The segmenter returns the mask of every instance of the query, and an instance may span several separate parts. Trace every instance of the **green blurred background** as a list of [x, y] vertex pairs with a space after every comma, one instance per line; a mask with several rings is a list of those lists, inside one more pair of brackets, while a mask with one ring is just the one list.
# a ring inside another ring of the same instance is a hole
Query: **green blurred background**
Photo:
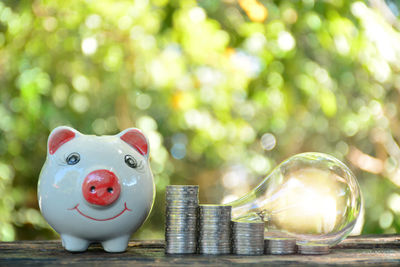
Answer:
[[200, 184], [200, 201], [207, 203], [226, 202], [244, 194], [252, 188], [281, 161], [297, 153], [308, 151], [318, 151], [332, 154], [349, 165], [359, 179], [365, 202], [365, 221], [362, 233], [392, 233], [400, 231], [400, 120], [400, 26], [398, 1], [356, 1], [270, 0], [178, 1], [174, 0], [88, 1], [33, 1], [1, 0], [0, 8], [0, 240], [37, 239], [58, 238], [38, 212], [36, 188], [39, 173], [46, 156], [46, 143], [49, 132], [58, 125], [69, 125], [86, 134], [115, 134], [128, 127], [138, 127], [148, 135], [151, 145], [151, 163], [157, 186], [157, 197], [151, 216], [133, 238], [163, 238], [164, 191], [167, 184]]

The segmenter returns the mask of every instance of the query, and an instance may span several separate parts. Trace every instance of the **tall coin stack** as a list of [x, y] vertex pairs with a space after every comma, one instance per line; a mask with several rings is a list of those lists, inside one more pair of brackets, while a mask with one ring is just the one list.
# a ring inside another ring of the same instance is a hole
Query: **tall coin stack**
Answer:
[[222, 254], [229, 254], [231, 249], [231, 229], [230, 225], [231, 217], [231, 206], [217, 205], [199, 205], [199, 221], [198, 252], [201, 254], [211, 254], [215, 255]]
[[192, 254], [196, 253], [197, 243], [197, 220], [198, 198], [198, 185], [192, 185], [188, 186], [184, 185], [171, 185], [166, 187], [166, 218], [165, 233], [166, 247], [165, 252], [168, 254]]
[[262, 255], [264, 252], [264, 229], [265, 225], [264, 222], [246, 222], [232, 221], [232, 253], [240, 255]]

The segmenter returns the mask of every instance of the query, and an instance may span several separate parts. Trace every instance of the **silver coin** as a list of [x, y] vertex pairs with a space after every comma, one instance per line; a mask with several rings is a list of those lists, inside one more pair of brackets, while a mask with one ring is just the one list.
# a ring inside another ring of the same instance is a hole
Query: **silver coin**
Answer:
[[169, 251], [169, 253], [173, 253], [174, 252], [178, 253], [180, 252], [195, 253], [197, 249], [195, 245], [189, 246], [172, 245], [168, 245], [166, 248], [166, 251]]
[[239, 235], [249, 235], [260, 234], [260, 232], [263, 237], [264, 235], [264, 230], [263, 228], [259, 229], [242, 229], [232, 228], [232, 231], [236, 232]]
[[283, 237], [281, 238], [273, 238], [265, 239], [265, 253], [268, 254], [281, 255], [292, 254], [296, 253], [297, 248], [296, 247], [296, 240], [293, 238], [287, 237]]
[[168, 214], [166, 216], [166, 222], [175, 222], [188, 221], [195, 221], [193, 222], [197, 223], [197, 218], [196, 216], [186, 215]]
[[216, 250], [210, 249], [200, 249], [198, 250], [199, 254], [210, 255], [221, 255], [230, 254], [231, 251], [230, 248], [226, 248], [222, 249], [214, 249]]
[[231, 215], [229, 214], [219, 214], [221, 213], [217, 214], [218, 213], [214, 214], [205, 216], [199, 212], [198, 215], [199, 213], [199, 218], [203, 220], [217, 220], [217, 218], [220, 219], [230, 219], [231, 217]]
[[166, 223], [175, 222], [181, 222], [186, 221], [195, 222], [193, 223], [197, 224], [197, 218], [196, 216], [192, 216], [188, 215], [188, 216], [183, 215], [169, 214], [170, 215], [166, 215]]
[[224, 232], [228, 231], [229, 233], [231, 230], [229, 226], [230, 225], [223, 226], [225, 225], [217, 225], [203, 224], [199, 224], [199, 231], [207, 231], [205, 232], [211, 231], [220, 232], [220, 231]]
[[260, 255], [264, 253], [264, 222], [244, 222], [232, 221], [232, 253], [239, 255]]
[[203, 246], [205, 245], [202, 245], [198, 246], [198, 248], [200, 251], [210, 250], [208, 251], [217, 251], [219, 250], [230, 251], [231, 249], [230, 245], [211, 246], [209, 245]]
[[192, 219], [196, 219], [196, 223], [198, 218], [196, 215], [197, 214], [192, 214], [190, 213], [186, 214], [178, 213], [168, 213], [165, 215], [167, 219], [178, 219], [185, 218]]
[[198, 212], [198, 204], [194, 203], [191, 203], [175, 202], [175, 201], [170, 203], [166, 203], [166, 206], [165, 211], [172, 212], [179, 212], [190, 211], [197, 214]]
[[230, 215], [231, 213], [231, 206], [214, 206], [211, 208], [208, 207], [210, 206], [199, 205], [199, 213], [204, 216], [206, 216], [218, 214], [224, 215], [225, 214]]
[[233, 249], [232, 252], [232, 254], [241, 255], [263, 255], [263, 250], [254, 250], [238, 249]]
[[208, 246], [200, 246], [202, 245], [198, 246], [199, 251], [206, 251], [204, 250], [213, 251], [219, 251], [221, 250], [226, 251], [230, 251], [231, 249], [232, 248], [228, 245], [214, 246], [206, 245]]
[[228, 230], [230, 229], [225, 229], [227, 230], [214, 231], [208, 230], [210, 231], [200, 230], [198, 232], [199, 236], [205, 236], [203, 237], [211, 236], [213, 237], [218, 236], [222, 236], [226, 235], [229, 236], [231, 235], [231, 231]]
[[221, 240], [229, 240], [230, 238], [230, 233], [214, 234], [203, 233], [199, 234], [199, 240], [213, 240], [214, 242], [218, 242], [214, 239], [217, 238]]
[[179, 231], [169, 231], [164, 234], [167, 236], [181, 236], [196, 237], [197, 235], [195, 231], [177, 232]]
[[199, 253], [204, 254], [229, 254], [231, 249], [231, 243], [230, 239], [231, 231], [230, 227], [231, 213], [231, 206], [211, 205], [199, 205], [198, 230], [199, 228], [198, 241], [198, 247]]
[[200, 208], [205, 211], [216, 210], [231, 210], [232, 208], [232, 206], [223, 205], [207, 204], [202, 204], [201, 203]]
[[197, 217], [195, 216], [190, 215], [178, 214], [167, 214], [166, 217], [167, 220], [165, 221], [174, 221], [189, 220], [193, 220], [197, 222]]
[[216, 242], [218, 241], [214, 239], [225, 240], [230, 240], [230, 233], [224, 233], [220, 234], [198, 234], [199, 240], [213, 240], [211, 241]]
[[171, 250], [173, 249], [180, 250], [182, 251], [183, 250], [189, 250], [194, 251], [196, 250], [196, 246], [194, 243], [194, 245], [178, 244], [167, 244], [169, 245], [165, 248]]
[[187, 198], [198, 199], [198, 194], [197, 192], [189, 191], [166, 191], [166, 193], [165, 197], [168, 198], [176, 198], [174, 197], [181, 198]]
[[317, 255], [328, 254], [330, 251], [330, 247], [327, 245], [310, 245], [298, 244], [298, 252], [299, 254], [312, 255]]
[[202, 217], [211, 217], [217, 215], [223, 216], [227, 216], [231, 215], [231, 211], [229, 210], [212, 210], [206, 211], [201, 208], [201, 205], [199, 205], [199, 213], [201, 216]]
[[182, 245], [191, 246], [196, 245], [196, 240], [194, 239], [183, 240], [181, 239], [182, 240], [171, 238], [165, 241], [168, 243], [166, 244], [171, 245]]
[[214, 228], [229, 229], [231, 228], [229, 224], [228, 222], [227, 224], [228, 219], [214, 222], [207, 221], [204, 221], [198, 220], [198, 224], [203, 228]]
[[253, 232], [247, 231], [246, 233], [238, 232], [234, 230], [232, 230], [233, 235], [234, 237], [246, 239], [251, 238], [255, 238], [257, 237], [263, 240], [264, 240], [263, 232], [261, 231], [251, 231]]
[[187, 205], [167, 205], [165, 210], [169, 212], [182, 212], [189, 211], [197, 214], [197, 207], [199, 206], [195, 205], [191, 206]]
[[193, 249], [197, 247], [197, 244], [195, 243], [183, 243], [173, 242], [169, 242], [165, 245], [167, 245], [167, 248], [174, 248], [179, 249], [177, 248], [182, 249], [186, 248], [189, 249]]
[[195, 211], [187, 209], [178, 210], [176, 209], [169, 209], [167, 210], [166, 211], [166, 216], [173, 217], [173, 216], [188, 217], [194, 217], [198, 218], [197, 213]]
[[197, 205], [192, 207], [183, 205], [184, 206], [177, 206], [170, 205], [166, 206], [166, 212], [189, 212], [193, 213], [198, 214], [197, 209]]
[[195, 187], [191, 186], [167, 186], [166, 191], [166, 195], [177, 195], [181, 194], [190, 195], [198, 195], [198, 186]]
[[167, 223], [182, 222], [195, 222], [193, 223], [197, 224], [197, 218], [194, 216], [185, 216], [171, 215], [167, 215], [166, 217], [166, 221]]
[[165, 230], [168, 231], [179, 231], [177, 230], [184, 231], [196, 231], [197, 229], [196, 225], [195, 224], [191, 225], [186, 223], [176, 223], [172, 224], [168, 224], [165, 226]]
[[198, 238], [197, 239], [197, 234], [193, 233], [182, 234], [176, 233], [165, 233], [165, 237], [174, 238], [179, 237], [190, 238], [194, 239], [193, 238], [197, 240]]
[[230, 216], [212, 215], [214, 216], [206, 217], [200, 215], [202, 214], [199, 214], [199, 221], [202, 221], [212, 223], [217, 223], [221, 221], [222, 222], [227, 223], [225, 224], [230, 224], [230, 222], [229, 222], [231, 218]]
[[220, 218], [218, 219], [220, 220], [211, 221], [207, 220], [203, 220], [199, 219], [198, 220], [199, 225], [204, 225], [204, 227], [208, 227], [211, 226], [216, 227], [218, 226], [226, 228], [231, 228], [229, 222], [228, 224], [229, 218], [224, 219]]
[[197, 205], [190, 206], [188, 205], [167, 205], [165, 211], [167, 213], [181, 213], [190, 212], [194, 214], [198, 214], [197, 209]]
[[165, 230], [169, 232], [172, 231], [195, 231], [197, 230], [196, 225], [192, 225], [182, 224], [170, 224], [165, 226]]
[[165, 251], [166, 254], [194, 254], [196, 253], [196, 249], [194, 248], [187, 249], [187, 248], [178, 249], [172, 248], [166, 248]]
[[218, 245], [212, 244], [206, 244], [200, 243], [197, 245], [199, 248], [206, 249], [222, 249], [229, 248], [231, 247], [230, 243], [216, 244]]
[[182, 195], [169, 195], [165, 197], [166, 204], [173, 203], [189, 204], [193, 203], [194, 204], [198, 204], [199, 200], [197, 195], [190, 196]]
[[172, 224], [170, 225], [166, 225], [165, 230], [168, 232], [197, 232], [197, 229], [195, 225], [191, 226], [186, 224]]
[[171, 211], [176, 211], [180, 212], [185, 210], [194, 211], [197, 213], [197, 210], [198, 204], [194, 202], [185, 202], [187, 203], [180, 201], [171, 201], [170, 203], [166, 203], [166, 210]]
[[174, 229], [191, 230], [196, 230], [197, 228], [195, 223], [190, 224], [188, 220], [181, 222], [177, 221], [172, 223], [167, 223], [166, 225], [166, 229]]
[[237, 239], [233, 238], [232, 241], [233, 245], [236, 246], [248, 246], [263, 247], [264, 249], [264, 240], [258, 239]]
[[168, 243], [166, 243], [166, 247], [171, 248], [186, 248], [190, 249], [193, 248], [197, 248], [197, 244], [196, 243], [191, 241], [189, 242], [180, 242], [172, 241], [168, 241]]
[[[194, 218], [186, 217], [177, 217], [179, 218], [173, 217], [175, 218], [166, 218], [166, 224], [172, 224], [170, 223], [177, 224], [182, 224], [191, 226], [192, 225], [197, 225], [197, 221], [195, 217]], [[192, 224], [188, 223], [191, 222], [192, 222]]]
[[198, 190], [199, 186], [197, 185], [167, 185], [166, 188], [167, 192], [169, 190], [175, 189], [173, 190], [178, 189], [193, 189]]
[[197, 229], [198, 207], [198, 185], [190, 186], [172, 185], [174, 186], [167, 186], [165, 198], [166, 203], [165, 214], [165, 239], [166, 243], [165, 254], [192, 254], [197, 252]]
[[194, 194], [167, 194], [165, 197], [165, 199], [167, 203], [170, 202], [178, 201], [185, 202], [193, 202], [198, 203], [199, 199], [198, 200], [198, 195]]
[[229, 238], [222, 238], [217, 240], [210, 238], [204, 238], [200, 236], [198, 238], [198, 242], [204, 244], [208, 244], [213, 245], [229, 243], [229, 244], [231, 243]]
[[166, 239], [166, 244], [167, 246], [174, 245], [182, 245], [193, 246], [197, 246], [197, 242], [196, 238], [182, 238], [180, 239], [168, 237]]
[[165, 232], [168, 233], [195, 233], [197, 234], [196, 228], [194, 227], [190, 227], [186, 226], [180, 227], [172, 225], [170, 226], [165, 227]]

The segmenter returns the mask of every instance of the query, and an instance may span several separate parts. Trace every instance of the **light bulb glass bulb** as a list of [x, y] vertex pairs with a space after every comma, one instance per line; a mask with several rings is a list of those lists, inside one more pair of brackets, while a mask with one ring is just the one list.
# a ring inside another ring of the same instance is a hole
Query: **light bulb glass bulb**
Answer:
[[232, 206], [232, 216], [235, 220], [244, 221], [253, 221], [264, 220], [266, 226], [265, 237], [272, 232], [295, 237], [299, 245], [324, 245], [333, 246], [345, 238], [352, 230], [360, 213], [361, 205], [361, 199], [359, 186], [355, 177], [347, 166], [337, 159], [329, 155], [321, 153], [302, 153], [291, 157], [278, 166], [252, 191], [237, 200], [227, 204]]

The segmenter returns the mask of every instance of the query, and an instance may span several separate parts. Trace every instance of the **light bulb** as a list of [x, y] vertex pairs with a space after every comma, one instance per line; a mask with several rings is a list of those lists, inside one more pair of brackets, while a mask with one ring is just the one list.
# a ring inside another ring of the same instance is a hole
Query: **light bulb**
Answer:
[[244, 196], [226, 205], [232, 206], [232, 216], [235, 220], [244, 221], [265, 221], [265, 234], [266, 238], [270, 233], [279, 233], [295, 237], [298, 245], [315, 246], [321, 245], [326, 246], [331, 246], [335, 245], [345, 238], [352, 230], [360, 213], [361, 205], [361, 199], [359, 186], [355, 177], [347, 166], [337, 159], [327, 154], [309, 152], [295, 155], [280, 164], [254, 189]]

